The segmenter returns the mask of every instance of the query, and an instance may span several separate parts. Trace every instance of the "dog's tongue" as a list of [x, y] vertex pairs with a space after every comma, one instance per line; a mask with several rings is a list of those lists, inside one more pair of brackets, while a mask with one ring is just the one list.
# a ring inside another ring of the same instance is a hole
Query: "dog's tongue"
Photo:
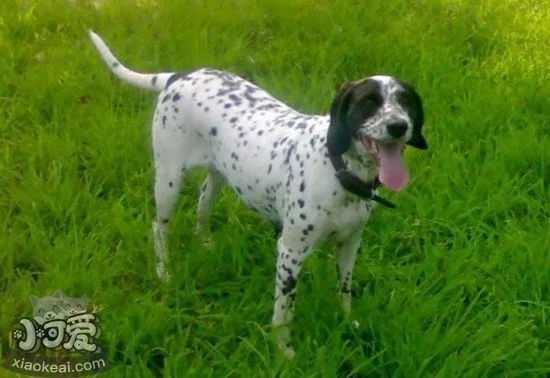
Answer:
[[380, 182], [392, 191], [399, 191], [405, 187], [409, 180], [409, 175], [405, 167], [402, 157], [402, 146], [398, 143], [387, 143], [389, 144], [378, 143], [379, 169], [380, 169], [379, 176]]

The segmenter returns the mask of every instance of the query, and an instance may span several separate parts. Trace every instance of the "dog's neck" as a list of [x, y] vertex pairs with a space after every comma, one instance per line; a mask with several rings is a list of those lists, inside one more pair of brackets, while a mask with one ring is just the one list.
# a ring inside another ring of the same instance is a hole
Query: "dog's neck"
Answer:
[[378, 170], [370, 157], [360, 155], [353, 146], [350, 150], [343, 155], [329, 155], [332, 164], [335, 170], [335, 174], [343, 188], [349, 192], [362, 198], [368, 200], [372, 200], [378, 202], [387, 207], [392, 208], [396, 207], [393, 203], [378, 196], [375, 191], [380, 185], [378, 178]]

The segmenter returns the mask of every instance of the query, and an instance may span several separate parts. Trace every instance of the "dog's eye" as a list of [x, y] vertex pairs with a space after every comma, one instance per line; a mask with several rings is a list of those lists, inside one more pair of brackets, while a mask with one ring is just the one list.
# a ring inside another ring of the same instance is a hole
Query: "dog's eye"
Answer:
[[374, 94], [366, 96], [358, 103], [356, 107], [357, 111], [356, 112], [358, 117], [362, 119], [367, 118], [373, 116], [380, 107], [382, 105], [383, 101], [381, 97]]
[[365, 105], [370, 105], [379, 106], [382, 102], [382, 101], [381, 97], [374, 94], [367, 96], [364, 98]]
[[407, 92], [400, 92], [399, 94], [398, 92], [397, 98], [399, 102], [400, 103], [405, 106], [408, 106], [412, 104], [413, 102], [412, 96]]
[[380, 100], [374, 96], [368, 96], [363, 99], [352, 107], [351, 116], [356, 122], [362, 122], [366, 118], [372, 117], [376, 112], [379, 108], [381, 104]]

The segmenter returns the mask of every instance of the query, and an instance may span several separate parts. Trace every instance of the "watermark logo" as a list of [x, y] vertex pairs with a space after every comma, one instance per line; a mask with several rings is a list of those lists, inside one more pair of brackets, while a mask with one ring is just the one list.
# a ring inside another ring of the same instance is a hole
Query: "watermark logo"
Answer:
[[88, 311], [88, 299], [84, 297], [69, 297], [64, 295], [61, 290], [57, 290], [54, 295], [41, 298], [32, 295], [30, 299], [33, 309], [33, 316], [20, 319], [17, 325], [12, 332], [11, 338], [14, 347], [3, 367], [28, 376], [59, 376], [70, 377], [96, 374], [112, 367], [103, 354], [98, 342], [101, 335], [100, 320], [95, 311]]

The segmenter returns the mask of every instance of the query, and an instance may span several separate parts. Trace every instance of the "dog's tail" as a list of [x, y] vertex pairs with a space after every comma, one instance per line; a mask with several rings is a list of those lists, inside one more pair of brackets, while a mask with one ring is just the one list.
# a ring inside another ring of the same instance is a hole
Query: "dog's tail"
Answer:
[[89, 33], [90, 38], [100, 55], [114, 75], [123, 80], [137, 87], [157, 92], [162, 91], [166, 87], [168, 80], [174, 73], [166, 73], [146, 74], [133, 71], [122, 65], [99, 35], [90, 30]]

